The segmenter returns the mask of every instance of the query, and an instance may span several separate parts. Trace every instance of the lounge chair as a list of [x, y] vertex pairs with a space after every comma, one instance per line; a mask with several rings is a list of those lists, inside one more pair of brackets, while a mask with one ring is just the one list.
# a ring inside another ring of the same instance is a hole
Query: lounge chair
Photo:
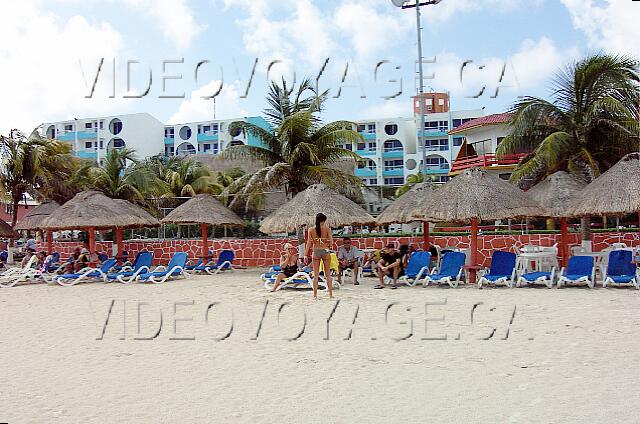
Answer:
[[483, 273], [482, 271], [477, 283], [478, 288], [482, 288], [483, 285], [490, 284], [498, 285], [499, 284], [506, 284], [510, 289], [514, 285], [516, 277], [516, 254], [510, 252], [498, 251], [494, 251], [492, 257], [491, 264], [487, 274], [486, 269]]
[[592, 289], [595, 285], [595, 275], [596, 269], [594, 265], [594, 258], [591, 256], [571, 256], [568, 261], [568, 265], [566, 269], [563, 267], [560, 272], [557, 283], [557, 287], [559, 288], [566, 284], [586, 283]]
[[548, 288], [552, 288], [555, 280], [556, 274], [556, 268], [552, 267], [551, 271], [549, 272], [538, 271], [526, 273], [521, 275], [518, 279], [516, 286], [520, 287], [524, 285], [535, 284], [545, 284]]
[[622, 284], [626, 285], [631, 284], [637, 289], [640, 289], [640, 272], [633, 262], [633, 252], [630, 250], [615, 250], [610, 252], [606, 272], [603, 277], [603, 288], [610, 284], [620, 285]]
[[228, 250], [223, 250], [215, 263], [212, 261], [206, 264], [202, 264], [202, 262], [196, 266], [185, 268], [195, 273], [207, 272], [212, 275], [218, 274], [219, 272], [229, 270], [233, 270], [233, 266], [232, 263], [235, 257], [234, 251]]
[[42, 273], [40, 269], [31, 267], [35, 264], [37, 258], [34, 254], [33, 256], [28, 262], [24, 268], [17, 267], [15, 268], [11, 268], [7, 274], [0, 277], [0, 287], [5, 288], [12, 287], [21, 282], [24, 282], [42, 277]]
[[[311, 267], [305, 267], [292, 276], [284, 279], [280, 284], [277, 290], [280, 290], [284, 288], [290, 288], [297, 289], [302, 288], [311, 289], [313, 286], [313, 279]], [[264, 280], [264, 288], [268, 290], [273, 290], [277, 276], [281, 272], [281, 268], [280, 271], [276, 270], [271, 272], [275, 273]]]
[[107, 281], [107, 274], [112, 267], [116, 264], [116, 259], [107, 259], [99, 268], [88, 267], [84, 268], [76, 273], [63, 274], [55, 277], [52, 281], [64, 286], [69, 286], [77, 284], [84, 281], [91, 280], [102, 279], [103, 281]]
[[109, 274], [107, 276], [107, 282], [112, 281], [116, 281], [126, 284], [134, 282], [139, 275], [150, 271], [153, 263], [153, 254], [150, 252], [139, 252], [132, 267], [123, 267], [120, 272]]
[[463, 278], [463, 269], [466, 259], [465, 253], [460, 252], [448, 251], [443, 255], [440, 269], [434, 268], [430, 274], [425, 276], [423, 280], [423, 286], [426, 287], [430, 284], [434, 283], [437, 284], [447, 283], [452, 287], [457, 287]]
[[189, 278], [191, 275], [185, 272], [184, 268], [188, 259], [186, 252], [176, 252], [169, 263], [166, 267], [158, 267], [155, 271], [140, 274], [137, 276], [136, 281], [145, 282], [151, 282], [157, 284], [163, 283], [169, 279], [178, 277]]
[[33, 269], [34, 264], [37, 260], [37, 256], [33, 254], [27, 263], [26, 263], [24, 267], [18, 266], [9, 268], [0, 274], [0, 279], [10, 278], [12, 276], [21, 274], [25, 272], [30, 269]]
[[[403, 283], [412, 286], [416, 285], [422, 277], [429, 274], [429, 268], [431, 261], [431, 254], [427, 251], [415, 251], [410, 257], [406, 268], [403, 275], [398, 278], [398, 283]], [[391, 279], [387, 275], [384, 279]]]

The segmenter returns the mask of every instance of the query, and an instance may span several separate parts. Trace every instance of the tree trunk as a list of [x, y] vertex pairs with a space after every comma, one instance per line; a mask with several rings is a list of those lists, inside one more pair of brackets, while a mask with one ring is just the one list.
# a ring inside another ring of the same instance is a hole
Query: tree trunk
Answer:
[[17, 222], [18, 208], [20, 200], [20, 198], [13, 197], [15, 198], [11, 199], [13, 200], [12, 205], [12, 211], [11, 228], [15, 228]]
[[584, 217], [582, 218], [581, 219], [581, 228], [582, 240], [585, 241], [589, 241], [592, 239], [591, 238], [590, 217]]

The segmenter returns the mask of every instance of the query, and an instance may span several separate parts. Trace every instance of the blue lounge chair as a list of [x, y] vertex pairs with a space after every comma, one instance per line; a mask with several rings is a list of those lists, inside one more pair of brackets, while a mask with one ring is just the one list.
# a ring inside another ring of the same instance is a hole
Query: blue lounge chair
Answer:
[[185, 266], [185, 270], [192, 271], [203, 264], [203, 260], [201, 259], [198, 260], [198, 261], [193, 264], [189, 264]]
[[64, 286], [69, 286], [77, 284], [83, 281], [90, 280], [101, 279], [106, 282], [107, 278], [107, 274], [109, 271], [116, 263], [116, 259], [107, 259], [99, 268], [87, 267], [76, 273], [63, 274], [55, 277], [52, 281]]
[[488, 273], [485, 272], [478, 280], [477, 286], [481, 289], [483, 285], [490, 284], [506, 284], [509, 288], [514, 286], [516, 275], [516, 256], [513, 252], [494, 251], [492, 256], [491, 263]]
[[[107, 275], [107, 281], [117, 281], [126, 284], [134, 282], [138, 275], [145, 273], [150, 271], [153, 263], [153, 254], [150, 252], [140, 252], [136, 257], [132, 268], [122, 268], [123, 270], [119, 272], [110, 274]], [[126, 271], [125, 269], [131, 269]]]
[[614, 250], [609, 253], [608, 265], [607, 266], [606, 273], [603, 277], [603, 288], [610, 284], [625, 284], [623, 285], [632, 284], [636, 289], [640, 289], [640, 272], [632, 261], [633, 259], [633, 252], [629, 250]]
[[463, 276], [463, 269], [466, 259], [465, 253], [461, 252], [448, 251], [443, 255], [441, 266], [439, 271], [437, 267], [432, 270], [431, 274], [426, 276], [423, 280], [423, 286], [426, 287], [431, 283], [439, 284], [446, 283], [453, 287], [457, 287], [462, 280]]
[[[427, 251], [415, 251], [410, 257], [408, 263], [403, 275], [398, 278], [398, 283], [403, 283], [414, 287], [424, 276], [429, 274], [429, 268], [431, 261], [431, 254]], [[385, 279], [389, 280], [391, 278], [385, 275]]]
[[[311, 289], [313, 281], [312, 268], [310, 267], [305, 267], [292, 276], [284, 279], [280, 284], [277, 290], [288, 288], [298, 289], [301, 288]], [[277, 276], [281, 271], [281, 266], [275, 266], [271, 269], [278, 268], [280, 269], [269, 272], [273, 274], [264, 280], [264, 288], [271, 291], [274, 287]]]
[[196, 272], [206, 272], [212, 275], [216, 274], [222, 271], [231, 270], [233, 269], [232, 263], [235, 257], [235, 253], [231, 250], [222, 250], [215, 264], [211, 263], [205, 265], [201, 265], [193, 269]]
[[552, 288], [556, 275], [556, 268], [553, 266], [551, 272], [545, 272], [539, 271], [522, 274], [519, 278], [517, 283], [517, 287], [520, 287], [524, 285], [535, 284], [545, 284], [548, 288]]
[[595, 285], [595, 273], [594, 258], [590, 256], [574, 256], [569, 258], [568, 264], [566, 272], [564, 266], [561, 270], [558, 278], [557, 287], [559, 288], [566, 284], [585, 283], [592, 289]]
[[270, 267], [269, 271], [265, 272], [266, 273], [261, 274], [261, 279], [265, 282], [277, 276], [282, 271], [282, 267], [279, 265], [274, 265]]
[[[147, 282], [151, 282], [157, 284], [163, 283], [168, 279], [180, 276], [186, 278], [190, 278], [189, 274], [185, 272], [184, 268], [188, 259], [186, 252], [176, 252], [173, 256], [167, 267], [158, 267], [155, 271], [140, 274], [137, 276], [136, 281]], [[165, 268], [162, 270], [159, 268]]]

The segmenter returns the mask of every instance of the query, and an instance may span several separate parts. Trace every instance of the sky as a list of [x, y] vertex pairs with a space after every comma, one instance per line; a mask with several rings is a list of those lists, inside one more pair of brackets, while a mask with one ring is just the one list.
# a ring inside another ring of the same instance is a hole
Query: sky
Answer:
[[[399, 9], [389, 0], [3, 0], [0, 4], [0, 77], [0, 134], [15, 128], [28, 132], [43, 122], [141, 112], [148, 112], [166, 124], [214, 119], [224, 119], [260, 115], [265, 106], [269, 80], [284, 78], [291, 82], [311, 78], [320, 90], [329, 90], [330, 99], [322, 116], [326, 120], [346, 119], [353, 120], [412, 116], [411, 96], [415, 94], [417, 50], [415, 9]], [[485, 114], [503, 112], [522, 95], [547, 96], [554, 73], [588, 54], [598, 52], [640, 56], [640, 0], [443, 0], [440, 4], [421, 8], [425, 83], [426, 90], [450, 91], [452, 109], [485, 109]]]

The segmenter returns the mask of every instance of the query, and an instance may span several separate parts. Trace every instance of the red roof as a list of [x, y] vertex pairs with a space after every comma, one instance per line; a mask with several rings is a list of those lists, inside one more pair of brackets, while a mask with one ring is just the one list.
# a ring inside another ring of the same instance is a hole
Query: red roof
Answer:
[[471, 120], [465, 123], [450, 131], [449, 130], [449, 134], [458, 133], [469, 129], [486, 125], [504, 124], [510, 122], [513, 116], [513, 113], [502, 113], [500, 114], [495, 114], [489, 115]]

